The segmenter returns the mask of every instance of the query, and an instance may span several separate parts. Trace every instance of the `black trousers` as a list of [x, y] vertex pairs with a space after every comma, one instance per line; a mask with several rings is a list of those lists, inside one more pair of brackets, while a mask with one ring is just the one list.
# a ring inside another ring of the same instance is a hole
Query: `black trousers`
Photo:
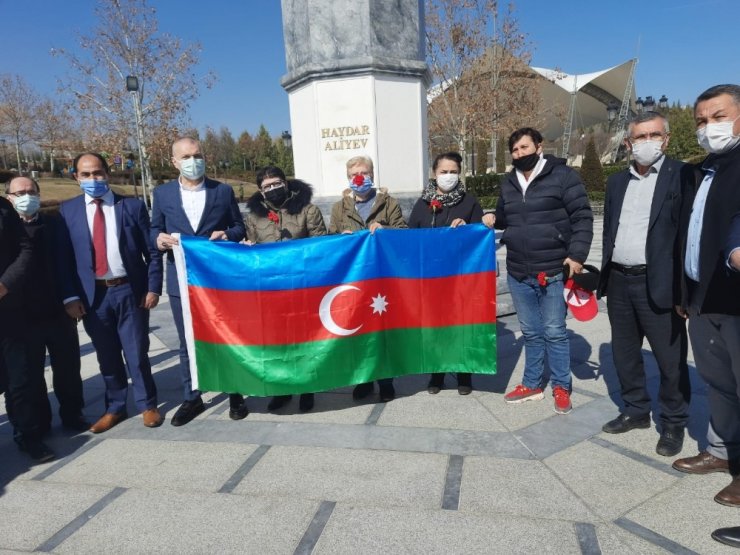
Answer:
[[710, 416], [707, 451], [714, 456], [724, 459], [740, 459], [740, 316], [713, 314], [698, 314], [690, 310], [689, 315], [689, 331], [698, 372], [708, 385], [708, 400]]
[[[55, 315], [33, 321], [31, 325], [32, 332], [28, 339], [28, 362], [35, 372], [39, 370], [43, 376], [46, 354], [48, 350], [52, 372], [53, 388], [59, 404], [59, 414], [62, 420], [71, 420], [81, 415], [84, 406], [81, 370], [80, 349], [76, 321], [62, 311]], [[46, 384], [42, 378], [41, 384], [44, 402], [38, 408], [47, 424], [51, 424], [52, 414], [46, 391]]]
[[[13, 427], [15, 439], [40, 439], [46, 431], [46, 425], [38, 408], [45, 398], [47, 392], [43, 386], [43, 366], [40, 372], [29, 364], [26, 337], [20, 330], [25, 329], [25, 325], [19, 325], [16, 330], [0, 329], [0, 363], [6, 384], [5, 399], [8, 418]], [[42, 398], [41, 393], [42, 388], [44, 392]]]
[[659, 403], [661, 410], [661, 421], [665, 424], [675, 426], [685, 426], [689, 415], [688, 408], [691, 390], [686, 359], [688, 344], [685, 321], [672, 310], [659, 310], [650, 304], [645, 275], [627, 276], [613, 269], [610, 274], [607, 289], [608, 314], [611, 326], [613, 359], [620, 384], [625, 415], [638, 416], [649, 414], [651, 409], [651, 400], [647, 390], [642, 351], [643, 342], [646, 337], [660, 370]]

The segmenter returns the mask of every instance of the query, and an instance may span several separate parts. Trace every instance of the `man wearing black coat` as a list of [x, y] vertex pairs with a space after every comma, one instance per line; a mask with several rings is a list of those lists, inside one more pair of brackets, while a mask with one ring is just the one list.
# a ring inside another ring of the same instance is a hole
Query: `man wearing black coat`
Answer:
[[699, 96], [694, 108], [698, 141], [710, 154], [704, 161], [686, 171], [686, 198], [681, 218], [683, 278], [681, 310], [688, 318], [689, 332], [698, 371], [707, 384], [710, 415], [707, 450], [696, 456], [677, 460], [673, 465], [675, 469], [690, 473], [729, 472], [735, 476], [732, 482], [715, 496], [715, 501], [728, 506], [740, 506], [740, 387], [740, 274], [728, 267], [725, 249], [733, 218], [740, 210], [740, 85], [718, 85], [707, 90]]
[[[85, 431], [90, 427], [81, 414], [84, 405], [79, 342], [76, 321], [66, 313], [57, 285], [57, 276], [64, 272], [74, 272], [73, 257], [70, 246], [61, 242], [64, 237], [62, 220], [57, 214], [40, 214], [39, 187], [36, 181], [26, 177], [16, 177], [7, 184], [6, 193], [25, 225], [25, 229], [32, 243], [34, 255], [26, 286], [27, 293], [24, 303], [32, 332], [27, 339], [29, 364], [43, 376], [46, 353], [48, 349], [53, 375], [54, 391], [59, 403], [59, 412], [63, 427], [77, 431]], [[42, 377], [42, 395], [38, 409], [43, 416], [46, 427], [50, 427], [52, 417], [45, 384]], [[67, 256], [55, 256], [59, 249], [66, 249]], [[65, 267], [58, 267], [54, 259], [64, 261]]]
[[14, 428], [14, 438], [20, 449], [27, 452], [36, 462], [44, 462], [53, 459], [55, 454], [40, 440], [44, 432], [42, 420], [35, 409], [40, 387], [39, 376], [33, 374], [28, 364], [25, 341], [28, 328], [22, 305], [24, 287], [32, 260], [32, 250], [30, 241], [12, 204], [4, 198], [0, 198], [0, 354], [6, 387], [6, 403], [10, 411], [9, 418]]
[[651, 401], [646, 385], [646, 377], [641, 349], [646, 336], [657, 361], [660, 373], [659, 397], [662, 428], [656, 451], [663, 456], [674, 456], [682, 450], [685, 427], [689, 416], [690, 385], [686, 360], [688, 343], [685, 321], [673, 310], [679, 301], [680, 266], [676, 250], [681, 197], [681, 162], [667, 158], [664, 153], [669, 141], [668, 123], [663, 116], [655, 112], [645, 112], [630, 123], [625, 145], [633, 155], [633, 164], [627, 169], [611, 176], [607, 183], [604, 218], [602, 271], [599, 293], [607, 296], [612, 336], [612, 352], [624, 407], [620, 415], [603, 426], [603, 431], [609, 433], [623, 433], [636, 428], [648, 428], [650, 424]]

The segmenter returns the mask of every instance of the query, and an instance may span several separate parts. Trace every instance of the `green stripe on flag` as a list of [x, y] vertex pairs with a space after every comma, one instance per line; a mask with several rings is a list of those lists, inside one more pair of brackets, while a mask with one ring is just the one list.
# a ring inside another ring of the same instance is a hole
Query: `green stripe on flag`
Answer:
[[196, 356], [200, 390], [264, 396], [317, 392], [374, 380], [404, 375], [437, 372], [468, 372], [482, 374], [496, 374], [496, 348], [495, 323], [435, 328], [413, 328], [397, 329], [342, 338], [289, 345], [250, 346], [215, 344], [196, 341]]

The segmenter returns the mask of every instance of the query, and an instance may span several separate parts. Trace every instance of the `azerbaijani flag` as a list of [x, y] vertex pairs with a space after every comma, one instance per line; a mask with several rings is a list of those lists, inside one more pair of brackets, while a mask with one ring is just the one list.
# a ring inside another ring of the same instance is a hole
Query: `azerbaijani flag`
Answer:
[[495, 259], [494, 234], [481, 224], [450, 228], [402, 230], [380, 229], [373, 235], [365, 231], [347, 235], [338, 235], [251, 246], [182, 235], [175, 257], [182, 300], [194, 388], [261, 396], [316, 392], [400, 375], [439, 372], [496, 373], [495, 321]]

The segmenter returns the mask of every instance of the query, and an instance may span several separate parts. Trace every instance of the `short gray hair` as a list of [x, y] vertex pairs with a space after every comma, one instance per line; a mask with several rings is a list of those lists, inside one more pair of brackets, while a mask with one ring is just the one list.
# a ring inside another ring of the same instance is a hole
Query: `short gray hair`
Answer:
[[646, 111], [641, 113], [636, 116], [629, 122], [628, 129], [628, 136], [631, 136], [634, 126], [637, 125], [658, 119], [662, 120], [666, 134], [670, 132], [668, 119], [659, 112], [651, 111]]
[[740, 85], [730, 84], [720, 84], [709, 88], [699, 95], [694, 105], [694, 111], [699, 103], [714, 98], [723, 94], [729, 94], [733, 99], [735, 104], [740, 108]]
[[374, 165], [372, 160], [370, 157], [363, 155], [359, 155], [349, 159], [346, 163], [346, 170], [349, 177], [349, 170], [356, 165], [363, 164], [369, 167], [370, 171], [374, 174]]

